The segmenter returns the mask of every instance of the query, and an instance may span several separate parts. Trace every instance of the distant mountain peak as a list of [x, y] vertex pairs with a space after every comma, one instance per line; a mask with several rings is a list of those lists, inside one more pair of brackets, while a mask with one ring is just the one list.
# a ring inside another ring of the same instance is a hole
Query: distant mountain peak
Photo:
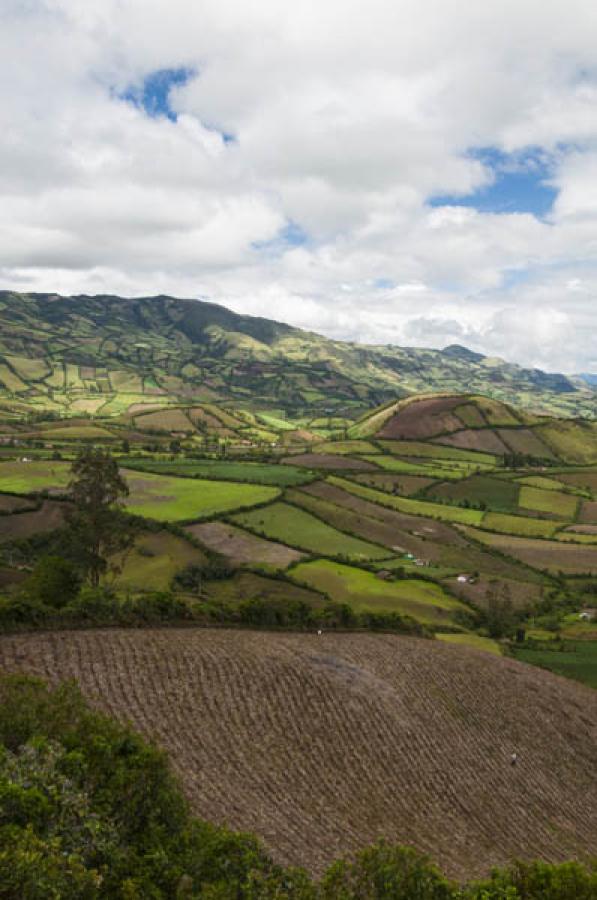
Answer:
[[462, 359], [471, 362], [481, 362], [485, 357], [483, 354], [473, 351], [466, 347], [458, 344], [453, 344], [444, 348], [441, 352], [445, 355]]

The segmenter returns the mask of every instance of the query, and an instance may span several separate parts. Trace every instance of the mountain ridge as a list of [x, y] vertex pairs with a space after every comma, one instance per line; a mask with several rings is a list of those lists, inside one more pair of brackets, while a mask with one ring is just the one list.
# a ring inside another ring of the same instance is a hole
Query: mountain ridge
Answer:
[[105, 395], [151, 396], [172, 403], [193, 399], [227, 403], [253, 408], [276, 409], [289, 416], [299, 416], [307, 410], [352, 418], [384, 402], [422, 392], [445, 391], [480, 393], [538, 412], [561, 416], [594, 418], [597, 414], [597, 390], [580, 378], [525, 367], [486, 356], [454, 344], [442, 350], [363, 344], [339, 341], [268, 318], [243, 315], [210, 301], [176, 298], [165, 295], [129, 299], [107, 294], [63, 296], [56, 294], [0, 291], [0, 403], [66, 411], [74, 397]]

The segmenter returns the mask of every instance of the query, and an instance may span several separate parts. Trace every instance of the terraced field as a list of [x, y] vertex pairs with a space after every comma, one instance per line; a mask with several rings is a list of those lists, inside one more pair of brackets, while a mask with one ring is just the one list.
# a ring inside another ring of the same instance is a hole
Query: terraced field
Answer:
[[[210, 820], [257, 832], [280, 862], [303, 864], [317, 874], [335, 858], [380, 838], [411, 845], [432, 855], [450, 876], [469, 879], [517, 856], [559, 860], [593, 855], [597, 837], [597, 692], [519, 662], [444, 643], [384, 635], [294, 635], [185, 629], [156, 631], [114, 630], [0, 637], [0, 665], [7, 671], [31, 672], [54, 681], [76, 677], [92, 703], [158, 741], [168, 751], [195, 813]], [[510, 766], [511, 752], [519, 754], [518, 766]]]

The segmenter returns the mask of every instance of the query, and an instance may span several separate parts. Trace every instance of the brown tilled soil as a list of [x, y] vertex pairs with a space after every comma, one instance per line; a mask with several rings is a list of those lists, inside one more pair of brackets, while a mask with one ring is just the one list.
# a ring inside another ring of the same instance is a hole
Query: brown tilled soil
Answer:
[[462, 397], [440, 397], [434, 398], [422, 399], [407, 405], [401, 409], [386, 422], [377, 435], [382, 438], [414, 440], [425, 439], [444, 432], [454, 431], [463, 428], [463, 422], [451, 411], [457, 406], [462, 404]]
[[597, 524], [597, 501], [585, 501], [582, 502], [580, 512], [578, 518], [579, 523], [586, 524]]
[[265, 563], [278, 568], [286, 568], [292, 563], [304, 558], [305, 554], [279, 543], [269, 541], [224, 522], [215, 521], [190, 525], [186, 529], [189, 533], [200, 540], [208, 548], [225, 556], [232, 562], [240, 565], [246, 563]]
[[0, 543], [20, 539], [26, 539], [37, 533], [51, 531], [60, 527], [64, 524], [64, 518], [68, 506], [63, 502], [46, 500], [38, 510], [15, 513], [7, 516], [0, 516]]
[[458, 432], [454, 434], [439, 438], [435, 441], [436, 443], [454, 447], [460, 449], [473, 450], [501, 455], [510, 452], [509, 449], [497, 435], [495, 432], [489, 429], [481, 430], [467, 430]]
[[[162, 631], [114, 630], [0, 637], [0, 663], [5, 670], [31, 672], [53, 680], [77, 677], [85, 694], [100, 708], [156, 739], [169, 753], [197, 815], [259, 834], [280, 862], [301, 864], [318, 873], [336, 857], [381, 837], [411, 844], [431, 854], [448, 874], [460, 878], [475, 876], [518, 855], [557, 860], [594, 853], [597, 837], [597, 692], [515, 661], [436, 642], [386, 635], [299, 635], [170, 628]], [[510, 766], [510, 753], [518, 752], [518, 766]]]
[[0, 494], [0, 514], [3, 513], [9, 514], [16, 511], [31, 509], [35, 508], [35, 502], [26, 498], [23, 498], [7, 494]]

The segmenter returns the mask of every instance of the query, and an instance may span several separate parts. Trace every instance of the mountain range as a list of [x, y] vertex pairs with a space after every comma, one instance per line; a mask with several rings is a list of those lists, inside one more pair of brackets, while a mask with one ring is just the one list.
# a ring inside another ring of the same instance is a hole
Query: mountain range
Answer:
[[218, 304], [163, 296], [128, 299], [110, 295], [79, 296], [4, 291], [0, 293], [0, 408], [14, 417], [42, 409], [68, 415], [83, 411], [112, 413], [127, 403], [146, 401], [173, 403], [194, 401], [229, 404], [239, 408], [268, 410], [289, 418], [315, 414], [352, 418], [377, 405], [421, 392], [462, 392], [482, 394], [537, 412], [560, 416], [594, 418], [597, 413], [597, 387], [582, 377], [548, 373], [483, 355], [454, 344], [441, 350], [383, 345], [374, 346], [335, 340], [270, 319], [240, 315]]

